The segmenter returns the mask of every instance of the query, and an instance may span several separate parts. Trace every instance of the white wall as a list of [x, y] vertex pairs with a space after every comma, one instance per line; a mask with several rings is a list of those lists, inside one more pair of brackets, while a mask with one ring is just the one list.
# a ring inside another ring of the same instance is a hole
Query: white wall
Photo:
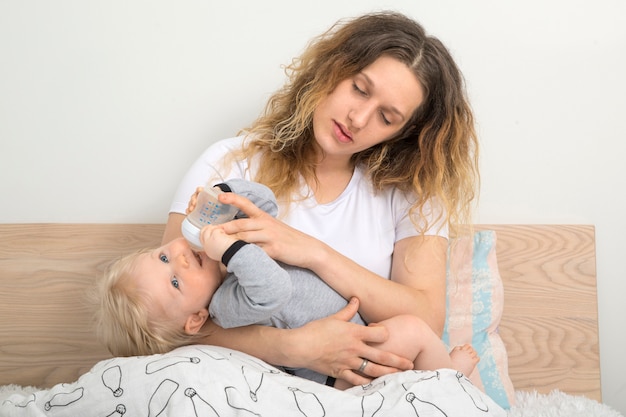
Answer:
[[626, 312], [622, 236], [626, 230], [625, 178], [626, 128], [623, 117], [626, 107], [626, 4], [621, 0], [488, 1], [369, 0], [297, 2], [291, 0], [219, 2], [192, 0], [177, 2], [162, 0], [0, 0], [0, 222], [164, 222], [173, 190], [193, 158], [213, 140], [230, 136], [256, 116], [269, 93], [284, 82], [281, 66], [301, 51], [307, 40], [341, 17], [379, 9], [396, 9], [415, 17], [449, 46], [466, 76], [477, 117], [482, 145], [482, 194], [477, 221], [485, 223], [579, 223], [597, 226], [597, 261], [603, 394], [606, 403], [626, 414], [626, 363], [622, 352], [626, 342]]

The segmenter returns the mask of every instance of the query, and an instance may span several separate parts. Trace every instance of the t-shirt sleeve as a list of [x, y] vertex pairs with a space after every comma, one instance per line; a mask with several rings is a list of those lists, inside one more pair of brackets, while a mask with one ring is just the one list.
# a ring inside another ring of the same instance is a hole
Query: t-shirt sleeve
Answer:
[[394, 213], [398, 219], [396, 226], [396, 241], [406, 238], [419, 235], [418, 227], [420, 228], [427, 224], [429, 224], [424, 233], [425, 236], [439, 236], [449, 239], [449, 232], [445, 217], [446, 217], [442, 207], [434, 200], [427, 202], [424, 207], [421, 216], [417, 211], [413, 216], [413, 222], [409, 213], [411, 205], [410, 200], [405, 197], [400, 197], [398, 194], [397, 199], [394, 205]]
[[224, 166], [226, 159], [226, 155], [236, 148], [240, 147], [243, 139], [242, 137], [237, 137], [219, 141], [208, 147], [196, 160], [188, 170], [179, 184], [170, 207], [170, 213], [177, 213], [184, 214], [188, 206], [190, 198], [198, 187], [204, 186], [208, 183], [215, 184], [220, 183], [233, 178], [244, 178], [246, 174], [245, 164], [240, 161], [235, 161], [228, 167]]

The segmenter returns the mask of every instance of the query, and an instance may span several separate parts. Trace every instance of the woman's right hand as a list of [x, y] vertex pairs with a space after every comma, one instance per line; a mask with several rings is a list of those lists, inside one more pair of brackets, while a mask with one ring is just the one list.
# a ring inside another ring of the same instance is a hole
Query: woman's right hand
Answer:
[[272, 258], [290, 265], [311, 269], [311, 263], [315, 247], [326, 247], [321, 242], [304, 233], [299, 231], [267, 213], [258, 207], [248, 199], [235, 193], [223, 193], [218, 196], [220, 202], [234, 206], [247, 215], [247, 218], [241, 218], [222, 224], [223, 229], [229, 234], [247, 242], [255, 244], [260, 247]]
[[[362, 326], [348, 321], [357, 313], [359, 305], [358, 299], [352, 298], [346, 307], [331, 316], [310, 322], [299, 328], [290, 330], [286, 342], [286, 348], [293, 352], [291, 358], [298, 361], [288, 365], [308, 368], [327, 375], [345, 380], [354, 385], [362, 385], [367, 384], [374, 378], [399, 371], [413, 369], [413, 363], [409, 359], [378, 349], [374, 345], [386, 341], [389, 335], [387, 329], [382, 326]], [[363, 372], [356, 373], [365, 358], [369, 361]]]

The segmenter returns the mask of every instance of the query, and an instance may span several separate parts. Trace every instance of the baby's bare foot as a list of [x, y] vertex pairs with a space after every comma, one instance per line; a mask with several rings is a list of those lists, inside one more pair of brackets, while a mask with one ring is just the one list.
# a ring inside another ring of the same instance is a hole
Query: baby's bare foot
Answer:
[[454, 347], [450, 353], [450, 357], [454, 366], [456, 370], [461, 372], [468, 377], [472, 372], [479, 361], [480, 360], [477, 353], [472, 346], [468, 344], [463, 345]]

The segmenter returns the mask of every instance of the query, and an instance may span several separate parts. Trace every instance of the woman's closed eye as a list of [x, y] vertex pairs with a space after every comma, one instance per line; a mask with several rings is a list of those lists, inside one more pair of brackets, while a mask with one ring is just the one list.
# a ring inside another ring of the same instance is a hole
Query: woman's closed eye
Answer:
[[[356, 82], [353, 82], [352, 85], [354, 91], [361, 96], [365, 97], [369, 96], [368, 92], [361, 88], [360, 88]], [[383, 111], [379, 112], [382, 121], [387, 127], [393, 123], [388, 119]]]
[[362, 89], [358, 86], [356, 82], [353, 82], [352, 85], [354, 91], [358, 93], [358, 94], [366, 97], [368, 95], [367, 92]]
[[380, 115], [384, 124], [388, 126], [391, 125], [391, 121], [388, 120], [383, 112], [381, 110]]

